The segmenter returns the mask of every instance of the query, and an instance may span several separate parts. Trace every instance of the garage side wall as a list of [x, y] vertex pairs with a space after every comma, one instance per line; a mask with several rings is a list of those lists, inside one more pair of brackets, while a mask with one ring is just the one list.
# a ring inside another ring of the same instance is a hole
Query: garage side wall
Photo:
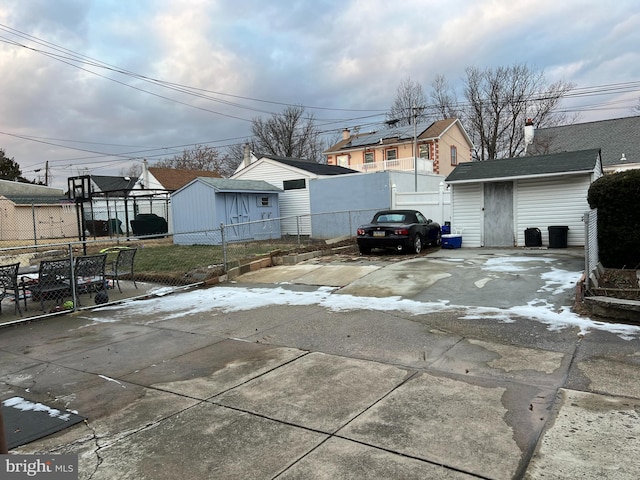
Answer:
[[[367, 174], [352, 174], [314, 179], [310, 181], [310, 192], [313, 238], [326, 239], [344, 235], [355, 235], [355, 230], [358, 225], [370, 222], [375, 211], [389, 208], [391, 200], [390, 179], [387, 171]], [[351, 212], [338, 215], [334, 212]]]
[[517, 234], [517, 246], [525, 246], [524, 231], [528, 228], [539, 228], [542, 235], [542, 245], [549, 245], [548, 226], [569, 226], [567, 241], [567, 246], [584, 246], [585, 242], [583, 216], [590, 208], [587, 201], [587, 195], [590, 184], [590, 176], [586, 175], [579, 176], [565, 176], [561, 178], [551, 178], [547, 180], [521, 180], [517, 182], [514, 194], [516, 203], [515, 207], [516, 217], [515, 222]]

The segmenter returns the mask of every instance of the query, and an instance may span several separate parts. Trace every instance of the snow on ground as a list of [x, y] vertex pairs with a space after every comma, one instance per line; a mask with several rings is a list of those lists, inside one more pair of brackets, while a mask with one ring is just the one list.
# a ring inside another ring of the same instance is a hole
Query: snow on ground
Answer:
[[[640, 337], [640, 327], [629, 325], [598, 322], [571, 312], [568, 306], [558, 308], [542, 298], [533, 300], [527, 304], [506, 309], [497, 308], [453, 305], [446, 301], [434, 302], [420, 302], [395, 296], [383, 298], [365, 297], [333, 293], [334, 287], [321, 287], [314, 291], [296, 291], [281, 287], [265, 288], [231, 287], [218, 286], [214, 288], [196, 290], [160, 296], [148, 301], [137, 301], [95, 309], [95, 311], [117, 311], [125, 309], [128, 315], [154, 315], [155, 319], [171, 319], [216, 310], [231, 312], [251, 310], [263, 307], [283, 305], [296, 306], [318, 305], [333, 311], [368, 310], [381, 311], [400, 311], [415, 315], [448, 311], [465, 311], [459, 319], [472, 320], [489, 319], [502, 322], [513, 322], [520, 317], [545, 324], [552, 332], [577, 326], [583, 335], [592, 330], [602, 330], [616, 334], [626, 339]], [[553, 269], [541, 275], [546, 284], [538, 291], [556, 294], [574, 287], [581, 273]], [[507, 268], [505, 262], [497, 262], [492, 268]], [[104, 322], [109, 320], [101, 319], [96, 321]]]
[[32, 402], [21, 397], [13, 397], [3, 401], [2, 404], [6, 407], [11, 407], [21, 411], [28, 411], [43, 412], [47, 413], [50, 417], [59, 418], [60, 420], [67, 421], [70, 419], [70, 413], [64, 413], [57, 409], [52, 408], [37, 402]]
[[[466, 306], [451, 304], [447, 301], [429, 302], [420, 302], [395, 296], [383, 298], [333, 294], [336, 289], [332, 287], [321, 287], [314, 291], [298, 291], [284, 288], [280, 286], [271, 288], [229, 287], [219, 286], [214, 288], [181, 292], [167, 295], [171, 289], [161, 288], [151, 293], [156, 297], [151, 301], [134, 302], [95, 309], [102, 311], [126, 309], [127, 314], [136, 315], [153, 314], [155, 318], [170, 319], [216, 310], [231, 312], [251, 310], [263, 307], [283, 305], [298, 306], [318, 305], [333, 311], [368, 310], [381, 311], [400, 311], [414, 315], [448, 311], [464, 312], [459, 318], [466, 320], [491, 320], [510, 323], [522, 318], [546, 324], [550, 331], [559, 331], [568, 328], [578, 327], [581, 335], [593, 330], [609, 331], [625, 339], [640, 338], [640, 327], [631, 325], [601, 322], [573, 313], [569, 306], [556, 306], [543, 297], [551, 295], [558, 295], [574, 289], [582, 274], [553, 267], [557, 259], [538, 256], [525, 257], [506, 256], [490, 258], [481, 266], [482, 270], [497, 273], [522, 274], [536, 274], [535, 269], [542, 261], [550, 270], [538, 273], [545, 284], [537, 291], [544, 295], [523, 305], [509, 308]], [[105, 322], [116, 321], [102, 318], [94, 321]]]

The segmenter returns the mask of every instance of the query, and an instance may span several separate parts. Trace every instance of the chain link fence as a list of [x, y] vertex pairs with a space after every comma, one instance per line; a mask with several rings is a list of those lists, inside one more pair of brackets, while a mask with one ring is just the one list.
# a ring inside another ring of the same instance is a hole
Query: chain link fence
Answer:
[[597, 229], [598, 217], [598, 212], [596, 208], [585, 213], [584, 217], [585, 231], [585, 288], [590, 289], [590, 274], [595, 271], [599, 262], [598, 227]]
[[[213, 280], [223, 275], [231, 269], [256, 260], [294, 252], [326, 248], [328, 239], [331, 243], [356, 244], [353, 238], [357, 226], [370, 221], [376, 210], [345, 211], [286, 217], [242, 223], [222, 224], [216, 229], [180, 233], [156, 232], [150, 235], [133, 235], [131, 229], [122, 228], [121, 224], [110, 220], [120, 220], [116, 210], [103, 211], [106, 224], [89, 224], [85, 213], [85, 222], [79, 224], [75, 205], [71, 204], [68, 212], [61, 212], [59, 205], [55, 210], [64, 217], [46, 218], [51, 213], [32, 204], [23, 210], [32, 212], [30, 226], [34, 232], [31, 237], [20, 235], [20, 229], [4, 229], [0, 250], [0, 266], [19, 264], [15, 292], [4, 295], [0, 318], [4, 317], [14, 309], [17, 317], [29, 317], [57, 312], [71, 305], [73, 309], [95, 305], [97, 293], [103, 290], [111, 301], [153, 294]], [[105, 275], [74, 271], [78, 258], [103, 255]], [[115, 277], [113, 271], [120, 251], [135, 250], [132, 270]], [[58, 271], [51, 274], [42, 271], [43, 263], [63, 261], [63, 270], [68, 262], [69, 274], [62, 274]], [[16, 298], [20, 301], [20, 313], [15, 306]], [[167, 218], [154, 214], [167, 225]], [[49, 290], [45, 284], [49, 281], [55, 282]], [[52, 230], [50, 225], [59, 225]]]

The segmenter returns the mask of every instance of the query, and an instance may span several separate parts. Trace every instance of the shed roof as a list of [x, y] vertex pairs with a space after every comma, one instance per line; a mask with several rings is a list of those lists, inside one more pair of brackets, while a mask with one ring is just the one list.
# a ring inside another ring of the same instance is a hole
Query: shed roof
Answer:
[[18, 206], [21, 205], [56, 205], [69, 204], [70, 202], [67, 198], [61, 195], [60, 196], [42, 195], [33, 195], [9, 194], [0, 195]]
[[448, 183], [483, 182], [483, 181], [502, 180], [543, 176], [551, 176], [594, 172], [599, 164], [600, 152], [596, 149], [554, 154], [548, 155], [519, 157], [506, 159], [460, 163], [444, 181]]
[[42, 185], [6, 180], [0, 180], [0, 195], [17, 195], [39, 197], [46, 196], [63, 197], [64, 193], [62, 189], [55, 188]]
[[262, 180], [251, 180], [233, 179], [206, 177], [198, 177], [188, 184], [187, 186], [198, 181], [205, 183], [213, 187], [216, 192], [250, 192], [259, 193], [279, 192], [283, 191], [279, 188]]
[[[618, 165], [628, 163], [640, 163], [640, 115], [622, 118], [614, 119], [535, 129], [533, 144], [527, 150], [534, 155], [595, 148], [601, 150], [603, 166]], [[623, 153], [626, 159], [621, 160]]]

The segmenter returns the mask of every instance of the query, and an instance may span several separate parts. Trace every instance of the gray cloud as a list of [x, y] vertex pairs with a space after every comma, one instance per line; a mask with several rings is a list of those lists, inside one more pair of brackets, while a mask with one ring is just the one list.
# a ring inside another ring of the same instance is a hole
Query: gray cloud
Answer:
[[[383, 119], [383, 112], [391, 105], [399, 82], [408, 76], [423, 84], [426, 92], [436, 74], [443, 74], [458, 88], [466, 68], [526, 63], [545, 72], [549, 81], [564, 79], [582, 87], [639, 81], [640, 16], [634, 0], [606, 4], [594, 1], [563, 1], [514, 2], [507, 0], [454, 0], [442, 9], [442, 1], [406, 0], [400, 3], [381, 0], [358, 1], [268, 2], [253, 0], [142, 0], [134, 2], [70, 0], [7, 0], [0, 7], [0, 23], [71, 50], [136, 73], [174, 83], [238, 96], [212, 95], [217, 101], [186, 94], [86, 64], [82, 67], [134, 87], [127, 87], [9, 43], [0, 43], [0, 89], [3, 93], [0, 132], [54, 139], [43, 141], [119, 155], [139, 150], [144, 146], [158, 148], [211, 141], [220, 146], [249, 137], [251, 118], [282, 110], [282, 105], [253, 101], [242, 97], [352, 111], [308, 110], [335, 129]], [[94, 155], [0, 134], [0, 146], [20, 164], [28, 179], [49, 160], [57, 186], [66, 186], [66, 177], [86, 166], [100, 174], [116, 174], [128, 164], [117, 156], [75, 160]], [[614, 96], [571, 100], [571, 106], [617, 101], [610, 110], [591, 110], [582, 115], [585, 120], [629, 115], [640, 94], [636, 91]], [[39, 45], [2, 31], [0, 36], [45, 49]], [[379, 110], [381, 115], [373, 120], [355, 119], [369, 114], [364, 109]], [[63, 142], [58, 139], [101, 143], [105, 145]]]

